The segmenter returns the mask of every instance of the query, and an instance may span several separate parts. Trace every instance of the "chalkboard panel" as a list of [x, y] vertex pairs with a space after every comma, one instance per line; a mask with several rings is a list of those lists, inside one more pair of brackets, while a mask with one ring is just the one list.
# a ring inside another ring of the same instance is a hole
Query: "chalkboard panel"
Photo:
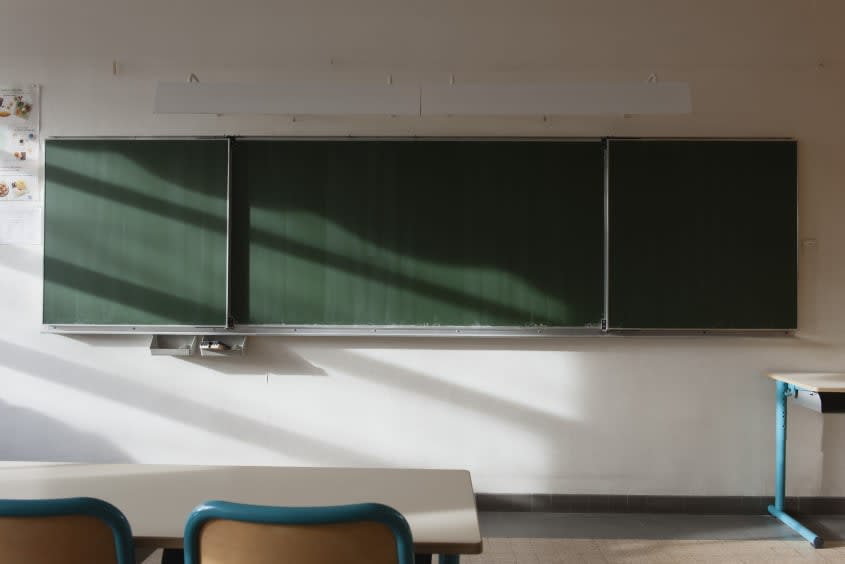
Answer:
[[237, 323], [253, 325], [511, 326], [598, 327], [603, 307], [603, 151], [600, 142], [483, 140], [237, 140], [233, 148], [234, 178], [232, 252], [232, 312]]
[[615, 140], [609, 141], [609, 327], [619, 329], [794, 329], [797, 324], [797, 170], [796, 145], [793, 141]]
[[227, 311], [227, 218], [228, 154], [227, 140], [187, 140], [55, 139], [46, 142], [44, 296], [43, 323], [53, 325], [157, 325], [226, 326]]

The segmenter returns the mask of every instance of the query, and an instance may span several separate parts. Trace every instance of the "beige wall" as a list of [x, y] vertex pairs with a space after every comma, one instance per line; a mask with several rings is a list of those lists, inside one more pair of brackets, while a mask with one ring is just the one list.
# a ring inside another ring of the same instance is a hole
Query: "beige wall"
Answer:
[[[770, 369], [845, 369], [845, 220], [845, 137], [845, 41], [841, 32], [845, 3], [838, 0], [466, 1], [177, 1], [53, 1], [4, 2], [0, 19], [0, 84], [42, 84], [44, 135], [167, 134], [254, 134], [794, 136], [799, 140], [800, 236], [819, 241], [800, 255], [799, 332], [795, 339], [729, 338], [578, 338], [543, 340], [344, 339], [254, 339], [243, 362], [149, 358], [146, 339], [135, 337], [75, 338], [40, 334], [41, 247], [0, 247], [0, 458], [253, 464], [435, 466], [469, 468], [480, 491], [764, 495], [773, 491], [773, 387], [763, 376]], [[319, 76], [382, 80], [391, 72], [396, 82], [495, 80], [640, 81], [655, 72], [659, 79], [691, 82], [694, 111], [691, 115], [524, 118], [343, 118], [268, 116], [154, 116], [150, 109], [156, 80], [183, 80], [193, 71], [204, 81], [247, 81]], [[845, 496], [845, 418], [791, 412], [789, 494]], [[119, 76], [110, 74], [113, 59], [119, 61]]]

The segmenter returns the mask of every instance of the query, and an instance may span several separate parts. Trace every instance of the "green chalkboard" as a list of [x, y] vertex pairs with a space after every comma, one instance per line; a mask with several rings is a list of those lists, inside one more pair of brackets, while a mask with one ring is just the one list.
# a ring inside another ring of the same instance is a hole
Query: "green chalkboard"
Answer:
[[797, 163], [795, 141], [613, 140], [609, 141], [609, 325], [611, 329], [791, 329], [797, 327]]
[[598, 326], [603, 314], [603, 150], [600, 142], [547, 140], [381, 140], [236, 140], [233, 149], [233, 162], [232, 313], [237, 323], [255, 325], [540, 326], [571, 327]]
[[228, 152], [226, 140], [190, 140], [54, 139], [46, 142], [45, 195], [45, 228], [43, 322], [50, 325], [158, 325], [225, 326], [227, 319], [227, 214]]

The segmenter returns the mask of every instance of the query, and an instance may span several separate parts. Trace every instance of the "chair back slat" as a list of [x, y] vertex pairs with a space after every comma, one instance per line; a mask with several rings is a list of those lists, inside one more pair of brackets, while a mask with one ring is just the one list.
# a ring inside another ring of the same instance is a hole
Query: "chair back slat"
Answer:
[[205, 524], [200, 533], [200, 554], [202, 564], [279, 564], [281, 554], [286, 562], [318, 564], [397, 564], [396, 544], [389, 528], [381, 523], [367, 522], [318, 525], [274, 525], [222, 520], [215, 520]]
[[97, 518], [81, 515], [71, 516], [27, 517], [0, 517], [0, 563], [66, 564], [73, 562], [92, 564], [116, 564], [116, 549], [112, 532], [108, 525]]
[[283, 562], [294, 562], [301, 564], [414, 564], [413, 540], [409, 524], [397, 510], [381, 504], [370, 503], [317, 507], [280, 507], [240, 504], [222, 501], [208, 501], [194, 509], [186, 522], [184, 538], [185, 564], [277, 564]]

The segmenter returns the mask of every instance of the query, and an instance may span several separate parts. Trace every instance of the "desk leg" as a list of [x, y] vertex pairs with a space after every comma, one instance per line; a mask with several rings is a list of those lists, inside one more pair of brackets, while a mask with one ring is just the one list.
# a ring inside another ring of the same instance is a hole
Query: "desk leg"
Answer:
[[790, 392], [790, 387], [786, 382], [776, 381], [776, 447], [775, 460], [776, 468], [775, 501], [774, 505], [769, 505], [768, 512], [798, 533], [816, 548], [821, 548], [823, 544], [823, 539], [785, 512], [786, 447], [787, 425], [787, 398]]
[[782, 512], [785, 508], [786, 453], [787, 425], [787, 400], [789, 389], [785, 382], [778, 381], [776, 384], [776, 444], [775, 459], [776, 469], [775, 500], [774, 507]]
[[432, 564], [432, 555], [428, 554], [416, 553], [415, 556], [415, 564]]

